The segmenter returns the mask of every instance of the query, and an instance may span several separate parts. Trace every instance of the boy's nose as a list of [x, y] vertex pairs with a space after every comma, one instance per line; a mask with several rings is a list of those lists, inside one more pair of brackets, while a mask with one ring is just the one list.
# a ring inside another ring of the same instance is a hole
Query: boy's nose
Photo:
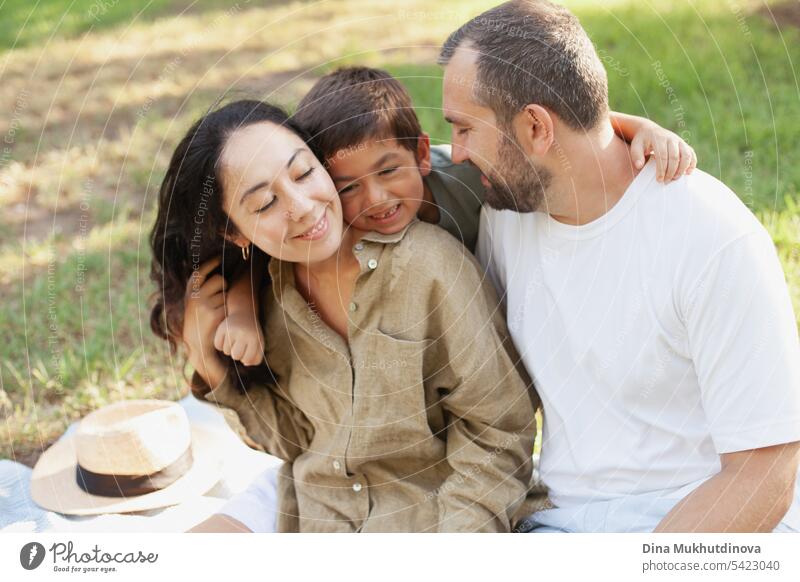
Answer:
[[366, 184], [367, 196], [367, 201], [370, 207], [373, 207], [382, 203], [389, 199], [388, 193], [384, 188], [377, 184]]

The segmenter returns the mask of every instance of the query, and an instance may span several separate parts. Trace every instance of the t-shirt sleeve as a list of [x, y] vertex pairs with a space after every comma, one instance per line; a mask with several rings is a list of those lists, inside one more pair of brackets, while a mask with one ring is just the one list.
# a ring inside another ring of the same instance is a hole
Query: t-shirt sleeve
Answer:
[[480, 217], [478, 239], [475, 254], [480, 265], [486, 275], [494, 287], [502, 303], [505, 304], [505, 285], [497, 257], [501, 254], [492, 248], [495, 242], [499, 245], [496, 235], [493, 231], [492, 221], [489, 215], [490, 211], [484, 206], [481, 210]]
[[720, 454], [765, 447], [800, 440], [800, 345], [796, 321], [784, 276], [775, 248], [766, 231], [757, 231], [739, 237], [717, 253], [705, 268], [688, 294], [685, 315], [689, 347], [701, 388], [702, 400], [715, 446]]

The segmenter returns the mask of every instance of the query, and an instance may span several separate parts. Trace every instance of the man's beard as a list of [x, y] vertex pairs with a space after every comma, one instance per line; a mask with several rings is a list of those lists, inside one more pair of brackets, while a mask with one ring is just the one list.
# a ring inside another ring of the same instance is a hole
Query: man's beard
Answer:
[[552, 175], [548, 170], [534, 163], [523, 155], [518, 144], [510, 138], [503, 131], [500, 145], [498, 149], [497, 162], [493, 172], [484, 174], [490, 184], [486, 189], [485, 200], [490, 207], [499, 210], [512, 210], [519, 213], [528, 213], [538, 211], [544, 202], [546, 192], [552, 181]]

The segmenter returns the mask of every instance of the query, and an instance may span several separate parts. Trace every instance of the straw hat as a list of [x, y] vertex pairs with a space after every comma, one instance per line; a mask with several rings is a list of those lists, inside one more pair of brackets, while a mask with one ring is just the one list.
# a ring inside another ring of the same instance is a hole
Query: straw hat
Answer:
[[31, 480], [31, 498], [43, 508], [65, 514], [80, 515], [134, 512], [178, 504], [191, 497], [201, 495], [213, 487], [221, 476], [222, 456], [214, 432], [190, 424], [183, 407], [173, 402], [149, 399], [124, 401], [106, 406], [90, 413], [81, 421], [75, 432], [63, 437], [43, 453], [33, 469]]

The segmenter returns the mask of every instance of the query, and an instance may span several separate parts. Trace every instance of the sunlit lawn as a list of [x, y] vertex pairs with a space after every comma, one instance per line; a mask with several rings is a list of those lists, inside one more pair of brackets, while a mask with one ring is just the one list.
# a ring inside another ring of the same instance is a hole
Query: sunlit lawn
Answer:
[[[0, 456], [29, 460], [72, 421], [93, 408], [120, 398], [155, 397], [175, 399], [187, 394], [180, 357], [171, 357], [163, 343], [153, 338], [148, 325], [149, 265], [147, 242], [159, 180], [178, 137], [196, 117], [221, 95], [268, 98], [291, 107], [319, 74], [341, 64], [363, 63], [387, 68], [409, 85], [424, 126], [437, 142], [449, 139], [441, 113], [441, 70], [434, 64], [439, 45], [453, 28], [494, 2], [405, 2], [399, 3], [289, 2], [265, 3], [228, 1], [127, 3], [126, 2], [39, 2], [0, 3], [0, 95], [4, 112], [0, 122], [0, 286], [3, 302], [0, 312], [0, 405], [6, 420]], [[795, 136], [800, 97], [794, 64], [800, 62], [799, 33], [794, 27], [777, 28], [767, 17], [752, 12], [751, 4], [710, 0], [661, 8], [638, 2], [570, 2], [592, 36], [608, 69], [613, 109], [645, 115], [685, 135], [698, 151], [702, 168], [725, 180], [763, 220], [778, 246], [798, 314], [800, 309], [800, 148]]]

